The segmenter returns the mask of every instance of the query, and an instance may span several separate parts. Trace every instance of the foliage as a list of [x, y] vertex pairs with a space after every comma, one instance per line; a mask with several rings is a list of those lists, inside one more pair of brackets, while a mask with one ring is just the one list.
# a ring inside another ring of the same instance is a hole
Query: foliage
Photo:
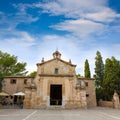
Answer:
[[79, 74], [76, 75], [77, 78], [81, 78], [82, 76]]
[[104, 73], [104, 66], [101, 54], [98, 50], [96, 53], [95, 62], [95, 73], [94, 78], [98, 81], [100, 86], [102, 86], [102, 84]]
[[100, 99], [107, 101], [111, 101], [112, 99], [113, 94], [112, 96], [110, 96], [108, 91], [107, 91], [103, 88], [96, 88], [96, 98], [98, 102]]
[[91, 75], [89, 65], [88, 60], [86, 59], [84, 67], [84, 77], [87, 78], [91, 78]]
[[26, 75], [27, 72], [25, 68], [26, 67], [26, 63], [21, 62], [23, 63], [21, 63], [17, 61], [17, 57], [13, 55], [7, 54], [9, 53], [5, 53], [1, 51], [0, 52], [0, 86], [1, 86], [3, 78], [6, 76], [17, 75]]
[[120, 96], [120, 60], [119, 62], [116, 58], [115, 60], [115, 57], [111, 57], [111, 59], [109, 58], [106, 59], [105, 64], [105, 71], [104, 69], [105, 72], [104, 73], [103, 86], [105, 90], [106, 94], [107, 92], [109, 96], [112, 97], [112, 96], [114, 92], [115, 89], [118, 93]]
[[35, 77], [37, 73], [38, 72], [34, 71], [32, 72], [27, 76], [34, 77]]

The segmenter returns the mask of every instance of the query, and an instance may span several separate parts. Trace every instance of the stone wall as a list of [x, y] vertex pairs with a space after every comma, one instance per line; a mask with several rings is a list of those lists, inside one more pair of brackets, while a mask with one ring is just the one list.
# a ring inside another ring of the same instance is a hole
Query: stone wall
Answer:
[[95, 91], [94, 82], [95, 79], [91, 78], [78, 78], [79, 81], [83, 80], [85, 82], [86, 92], [87, 108], [88, 107], [95, 107], [96, 105], [96, 95]]
[[116, 91], [115, 91], [113, 96], [113, 100], [111, 101], [104, 101], [100, 100], [98, 103], [99, 106], [106, 107], [111, 107], [116, 109], [120, 109], [119, 95], [118, 95]]
[[98, 103], [99, 106], [104, 107], [109, 107], [114, 108], [114, 105], [112, 101], [104, 101], [100, 100]]
[[[24, 92], [25, 88], [24, 90], [26, 84], [27, 84], [28, 81], [31, 85], [31, 83], [33, 79], [33, 77], [28, 77], [24, 76], [26, 77], [22, 76], [24, 77], [18, 76], [12, 76], [8, 77], [5, 77], [3, 81], [3, 86], [2, 90], [12, 95], [13, 94], [17, 92], [21, 92], [19, 91]], [[11, 83], [12, 79], [13, 80], [17, 81], [15, 83]]]
[[[41, 63], [38, 63], [37, 66], [37, 73], [36, 77], [32, 80], [32, 78], [26, 77], [14, 77], [14, 76], [10, 78], [10, 77], [5, 79], [5, 81], [7, 85], [3, 87], [8, 91], [5, 91], [11, 94], [12, 94], [16, 92], [21, 91], [25, 92], [25, 97], [24, 102], [25, 108], [40, 108], [49, 107], [55, 105], [55, 106], [58, 105], [58, 102], [59, 99], [61, 103], [59, 104], [61, 107], [70, 108], [81, 108], [81, 107], [85, 108], [88, 106], [96, 106], [96, 99], [94, 83], [94, 79], [90, 79], [82, 78], [82, 81], [77, 80], [76, 75], [76, 70], [75, 72], [76, 65], [72, 64], [71, 61], [71, 60], [68, 62], [61, 59], [60, 58], [61, 54], [57, 51], [52, 55], [54, 55], [53, 59], [51, 59], [47, 61], [45, 61], [42, 59]], [[58, 85], [63, 87], [59, 89], [61, 90], [60, 91], [57, 89], [52, 90], [53, 85], [58, 86]], [[16, 84], [10, 84], [10, 80], [12, 79], [16, 79], [17, 80]], [[24, 81], [26, 79], [28, 80], [27, 85], [25, 88]], [[86, 87], [81, 87], [82, 85], [82, 83], [87, 83]], [[78, 82], [79, 87], [76, 87], [76, 81], [80, 81]], [[57, 101], [55, 104], [51, 104], [53, 101]], [[57, 94], [57, 90], [59, 91]], [[55, 93], [55, 94], [52, 93], [56, 92]], [[61, 97], [59, 98], [60, 95]]]

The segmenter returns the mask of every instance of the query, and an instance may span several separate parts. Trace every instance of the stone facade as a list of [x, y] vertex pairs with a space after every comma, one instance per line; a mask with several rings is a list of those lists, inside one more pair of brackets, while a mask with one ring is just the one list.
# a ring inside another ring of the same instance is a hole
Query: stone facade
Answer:
[[[27, 83], [24, 88], [22, 85], [21, 90], [22, 92], [22, 89], [25, 93], [24, 106], [26, 108], [49, 108], [53, 107], [70, 108], [86, 108], [90, 106], [96, 106], [96, 100], [94, 84], [94, 79], [89, 79], [81, 78], [77, 79], [76, 77], [76, 73], [75, 71], [76, 65], [72, 64], [71, 61], [67, 62], [61, 59], [61, 54], [58, 52], [60, 51], [57, 51], [53, 53], [53, 59], [46, 61], [45, 62], [43, 58], [40, 64], [39, 62], [37, 65], [37, 74], [35, 78], [34, 79], [30, 78], [29, 78]], [[7, 81], [7, 78], [4, 80]], [[24, 77], [21, 79], [25, 79]]]
[[11, 95], [20, 91], [23, 92], [25, 92], [25, 86], [28, 86], [26, 85], [31, 84], [34, 78], [35, 77], [27, 77], [23, 76], [25, 77], [19, 76], [6, 76], [3, 81], [2, 86], [3, 86], [2, 90], [10, 94]]
[[87, 79], [84, 78], [84, 81], [86, 85], [86, 90], [87, 104], [88, 107], [93, 107], [94, 106], [95, 108], [96, 104], [96, 95], [95, 91], [94, 82], [95, 80], [91, 78], [89, 79], [85, 78]]

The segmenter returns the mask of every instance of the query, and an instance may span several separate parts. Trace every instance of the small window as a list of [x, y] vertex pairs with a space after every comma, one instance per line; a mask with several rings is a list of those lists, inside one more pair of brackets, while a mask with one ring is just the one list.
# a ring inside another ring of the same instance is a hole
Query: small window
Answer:
[[88, 87], [88, 82], [85, 82], [85, 86]]
[[27, 79], [24, 79], [24, 83], [26, 86], [27, 82]]
[[10, 82], [12, 84], [16, 84], [16, 79], [11, 79]]
[[55, 68], [54, 74], [55, 73], [57, 76], [58, 72], [58, 68]]
[[86, 97], [89, 97], [89, 94], [86, 94]]

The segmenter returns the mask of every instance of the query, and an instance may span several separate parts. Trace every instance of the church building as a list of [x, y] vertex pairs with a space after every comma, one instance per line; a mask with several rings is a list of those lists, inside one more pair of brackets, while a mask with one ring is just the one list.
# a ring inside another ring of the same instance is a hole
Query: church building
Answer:
[[[9, 93], [10, 94], [21, 91], [25, 93], [24, 102], [24, 108], [54, 108], [56, 107], [69, 109], [74, 108], [83, 108], [92, 107], [96, 106], [96, 97], [94, 83], [94, 79], [92, 78], [77, 78], [75, 68], [76, 70], [76, 65], [72, 63], [70, 59], [68, 62], [61, 59], [61, 54], [58, 50], [53, 53], [53, 58], [47, 61], [46, 62], [43, 58], [41, 62], [37, 64], [37, 74], [35, 78], [29, 77], [18, 77], [20, 76], [5, 77], [4, 82], [5, 85], [3, 85], [4, 91]], [[15, 84], [11, 84], [11, 80], [15, 82]], [[20, 79], [21, 81], [21, 86], [20, 83]]]

